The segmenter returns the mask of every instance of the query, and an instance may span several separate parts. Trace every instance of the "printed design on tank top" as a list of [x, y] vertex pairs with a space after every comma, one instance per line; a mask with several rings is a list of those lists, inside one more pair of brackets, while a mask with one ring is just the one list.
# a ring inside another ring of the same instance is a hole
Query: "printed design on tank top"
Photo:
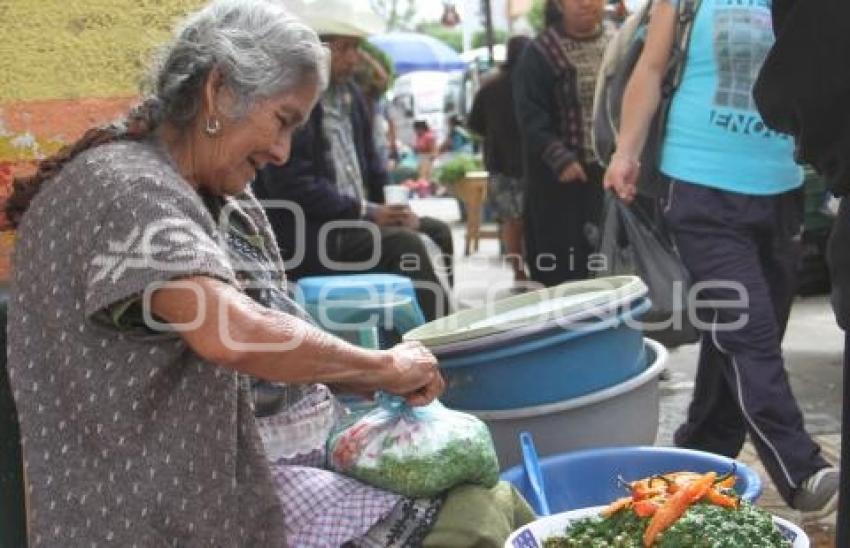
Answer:
[[760, 69], [774, 41], [770, 10], [771, 0], [716, 0], [713, 25], [714, 33], [714, 51], [717, 68], [717, 82], [713, 97], [713, 106], [710, 113], [710, 123], [733, 133], [760, 136], [767, 138], [788, 138], [769, 129], [758, 114], [752, 91]]

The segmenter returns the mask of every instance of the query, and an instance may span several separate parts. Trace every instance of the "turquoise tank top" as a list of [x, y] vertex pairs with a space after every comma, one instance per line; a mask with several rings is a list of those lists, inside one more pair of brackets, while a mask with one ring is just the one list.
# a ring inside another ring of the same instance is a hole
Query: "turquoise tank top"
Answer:
[[[767, 127], [757, 111], [752, 90], [762, 64], [774, 41], [771, 18], [771, 0], [702, 0], [694, 24], [682, 81], [672, 100], [663, 146], [660, 166], [663, 173], [674, 178], [728, 191], [757, 195], [773, 195], [799, 187], [803, 178], [802, 170], [793, 160], [794, 141], [790, 136], [778, 133]], [[678, 0], [667, 0], [675, 5]]]

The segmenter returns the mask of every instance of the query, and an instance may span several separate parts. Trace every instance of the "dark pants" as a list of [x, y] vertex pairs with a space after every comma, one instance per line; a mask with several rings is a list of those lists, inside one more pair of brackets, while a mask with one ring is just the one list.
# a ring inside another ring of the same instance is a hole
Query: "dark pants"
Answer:
[[[675, 432], [676, 445], [737, 457], [748, 432], [764, 465], [785, 501], [789, 503], [803, 480], [829, 464], [820, 456], [820, 448], [804, 429], [803, 416], [791, 391], [781, 352], [781, 343], [793, 298], [802, 214], [800, 191], [794, 191], [774, 196], [755, 196], [727, 192], [673, 180], [670, 191], [665, 217], [680, 253], [696, 284], [707, 283], [698, 294], [698, 306], [709, 305], [708, 301], [729, 303], [745, 297], [748, 302], [732, 308], [717, 306], [699, 309], [702, 343], [693, 398], [686, 422]], [[741, 293], [729, 287], [728, 282], [738, 285]]]
[[419, 303], [427, 320], [430, 321], [447, 314], [449, 302], [446, 290], [441, 284], [427, 250], [420, 236], [420, 232], [432, 239], [442, 251], [442, 263], [439, 267], [446, 269], [449, 285], [453, 284], [453, 244], [451, 230], [445, 222], [423, 216], [420, 220], [419, 232], [401, 227], [379, 227], [380, 241], [376, 241], [373, 232], [356, 228], [337, 231], [336, 245], [329, 251], [335, 261], [350, 263], [368, 261], [376, 250], [377, 244], [378, 263], [368, 271], [400, 274], [411, 278]]
[[598, 229], [604, 195], [602, 184], [604, 169], [597, 162], [583, 165], [588, 180], [584, 182], [573, 182], [563, 183], [554, 179], [541, 181], [529, 179], [526, 193], [523, 219], [527, 261], [531, 279], [546, 286], [554, 286], [567, 281], [585, 279], [589, 277], [588, 263], [590, 254], [595, 251], [595, 243], [590, 240], [588, 232]]

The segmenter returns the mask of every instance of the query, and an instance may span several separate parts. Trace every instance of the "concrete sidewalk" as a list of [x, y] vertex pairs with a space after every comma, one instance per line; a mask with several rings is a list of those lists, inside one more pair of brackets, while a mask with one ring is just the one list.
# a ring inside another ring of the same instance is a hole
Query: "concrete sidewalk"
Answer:
[[[821, 446], [826, 459], [837, 465], [840, 453], [841, 388], [843, 366], [843, 334], [835, 324], [827, 295], [799, 298], [795, 302], [783, 346], [787, 369], [794, 393], [803, 412], [807, 429]], [[672, 445], [672, 434], [686, 413], [692, 390], [699, 345], [688, 345], [671, 351], [668, 366], [670, 378], [661, 384], [661, 415], [657, 445]], [[804, 523], [800, 514], [784, 503], [762, 466], [752, 444], [748, 442], [738, 459], [757, 470], [764, 483], [764, 492], [757, 504], [774, 514], [802, 525], [812, 539], [812, 546], [819, 548], [833, 547], [835, 543], [835, 514], [822, 520]]]

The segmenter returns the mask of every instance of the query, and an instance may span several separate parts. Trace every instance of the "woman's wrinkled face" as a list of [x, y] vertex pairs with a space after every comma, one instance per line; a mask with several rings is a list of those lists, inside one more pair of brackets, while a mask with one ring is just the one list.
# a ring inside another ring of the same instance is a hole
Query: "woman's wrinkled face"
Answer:
[[605, 0], [560, 0], [562, 12], [564, 16], [565, 28], [569, 34], [582, 35], [594, 32], [602, 22], [604, 16]]
[[[205, 160], [206, 168], [199, 175], [199, 185], [215, 195], [225, 194], [229, 195], [238, 194], [254, 179], [258, 171], [268, 164], [282, 165], [288, 161], [293, 133], [308, 119], [320, 91], [317, 81], [309, 81], [286, 93], [259, 100], [252, 105], [245, 116], [235, 121], [225, 116], [219, 117], [222, 126], [219, 132], [211, 136], [204, 135], [202, 139], [208, 143]], [[225, 96], [224, 103], [229, 101]]]

